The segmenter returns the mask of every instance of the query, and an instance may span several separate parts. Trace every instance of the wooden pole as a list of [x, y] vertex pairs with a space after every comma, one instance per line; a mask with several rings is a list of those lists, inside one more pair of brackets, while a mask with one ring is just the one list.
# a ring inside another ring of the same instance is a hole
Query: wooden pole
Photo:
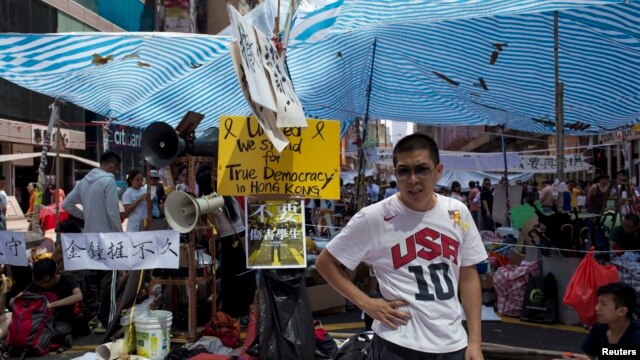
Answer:
[[[61, 179], [62, 174], [61, 167], [61, 158], [60, 153], [62, 149], [62, 141], [60, 125], [60, 120], [58, 117], [57, 122], [56, 145], [57, 152], [55, 162], [56, 175], [54, 196], [56, 198], [51, 202], [55, 204], [55, 224], [57, 225], [60, 220], [60, 206], [59, 202], [60, 196]], [[60, 240], [59, 238], [60, 234], [56, 231], [56, 241]]]
[[559, 79], [559, 15], [558, 11], [554, 11], [554, 70], [556, 121], [556, 165], [557, 171], [556, 178], [561, 181], [564, 180], [564, 110], [563, 106], [564, 92], [564, 88], [563, 84]]
[[502, 135], [501, 136], [501, 141], [503, 154], [504, 168], [504, 177], [505, 181], [504, 184], [505, 188], [506, 208], [506, 212], [505, 216], [506, 222], [503, 226], [509, 227], [511, 226], [510, 215], [510, 202], [509, 185], [508, 170], [507, 157], [506, 152], [507, 154], [506, 140], [504, 134], [504, 126], [501, 126]]

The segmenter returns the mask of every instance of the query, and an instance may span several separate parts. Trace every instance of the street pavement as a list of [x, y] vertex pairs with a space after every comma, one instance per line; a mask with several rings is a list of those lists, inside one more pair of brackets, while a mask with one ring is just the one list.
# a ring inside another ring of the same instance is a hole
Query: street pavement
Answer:
[[[487, 343], [562, 352], [567, 351], [580, 352], [580, 345], [586, 335], [586, 330], [580, 327], [561, 325], [544, 325], [521, 322], [515, 319], [506, 318], [502, 321], [483, 321], [482, 326], [483, 343]], [[364, 331], [364, 321], [360, 319], [362, 313], [356, 309], [343, 312], [323, 315], [315, 314], [314, 319], [320, 320], [324, 328], [337, 339], [343, 339], [351, 335]], [[93, 334], [76, 339], [73, 348], [61, 354], [50, 354], [37, 359], [56, 359], [63, 360], [76, 358], [87, 352], [93, 352], [101, 340], [103, 335]]]

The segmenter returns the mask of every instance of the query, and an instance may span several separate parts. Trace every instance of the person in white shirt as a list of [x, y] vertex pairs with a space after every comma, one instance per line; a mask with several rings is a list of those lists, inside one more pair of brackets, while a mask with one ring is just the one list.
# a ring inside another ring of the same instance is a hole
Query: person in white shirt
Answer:
[[[318, 257], [316, 264], [318, 270], [331, 286], [374, 319], [372, 328], [375, 333], [368, 359], [377, 360], [426, 359], [432, 358], [477, 360], [483, 358], [481, 348], [481, 289], [476, 264], [486, 259], [487, 254], [469, 210], [462, 202], [436, 194], [434, 188], [443, 171], [437, 146], [431, 137], [423, 134], [412, 134], [400, 140], [393, 149], [393, 160], [400, 193], [360, 210]], [[372, 298], [353, 284], [341, 266], [353, 270], [362, 262], [372, 265], [383, 298]], [[462, 324], [460, 300], [467, 319], [468, 337]]]
[[125, 210], [124, 217], [128, 219], [126, 231], [129, 232], [134, 232], [143, 230], [144, 221], [147, 217], [147, 202], [148, 196], [147, 191], [147, 187], [143, 186], [144, 178], [143, 173], [136, 169], [133, 169], [129, 174], [126, 181], [129, 187], [124, 191], [122, 198], [122, 203]]

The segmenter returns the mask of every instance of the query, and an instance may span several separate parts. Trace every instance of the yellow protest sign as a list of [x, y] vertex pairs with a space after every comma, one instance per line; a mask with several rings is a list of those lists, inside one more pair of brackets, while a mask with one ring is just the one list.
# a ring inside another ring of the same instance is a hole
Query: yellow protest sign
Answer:
[[263, 131], [255, 117], [229, 116], [222, 116], [220, 120], [217, 186], [218, 193], [224, 195], [252, 195], [261, 194], [296, 195], [307, 198], [340, 199], [340, 122], [331, 120], [320, 120], [308, 119], [308, 128], [283, 128], [282, 130], [291, 143], [279, 154]]

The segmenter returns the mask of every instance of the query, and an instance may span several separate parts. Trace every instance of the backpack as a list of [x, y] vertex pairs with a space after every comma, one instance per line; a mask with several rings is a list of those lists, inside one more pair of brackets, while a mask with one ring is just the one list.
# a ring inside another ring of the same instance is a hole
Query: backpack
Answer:
[[48, 308], [48, 303], [54, 299], [55, 301], [55, 295], [51, 293], [33, 293], [25, 291], [21, 296], [15, 299], [13, 307], [13, 315], [11, 324], [9, 325], [8, 336], [6, 344], [12, 352], [19, 349], [23, 350], [23, 358], [29, 352], [38, 356], [44, 355], [57, 349], [60, 345], [51, 342], [54, 334], [53, 323], [53, 310]]
[[371, 337], [366, 333], [362, 333], [353, 336], [347, 339], [340, 348], [335, 358], [337, 360], [362, 360], [367, 359], [369, 354], [372, 341]]

